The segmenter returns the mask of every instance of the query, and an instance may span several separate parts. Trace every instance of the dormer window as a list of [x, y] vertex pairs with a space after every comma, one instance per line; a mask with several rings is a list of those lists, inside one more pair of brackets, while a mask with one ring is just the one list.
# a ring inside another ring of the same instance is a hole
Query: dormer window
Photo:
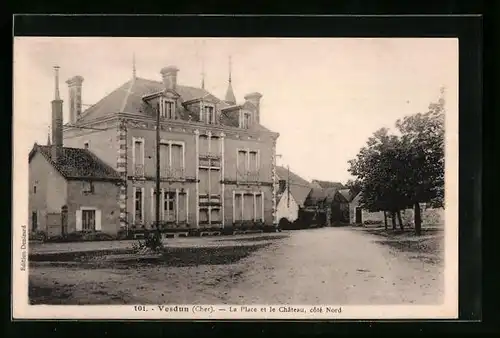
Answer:
[[240, 111], [240, 128], [247, 129], [250, 127], [251, 121], [251, 114], [248, 112], [244, 111]]
[[204, 108], [203, 112], [202, 121], [204, 121], [208, 124], [215, 124], [216, 119], [215, 114], [215, 107], [212, 105], [205, 105]]
[[161, 99], [159, 108], [160, 112], [160, 117], [166, 118], [169, 119], [174, 119], [175, 117], [175, 101], [167, 99]]

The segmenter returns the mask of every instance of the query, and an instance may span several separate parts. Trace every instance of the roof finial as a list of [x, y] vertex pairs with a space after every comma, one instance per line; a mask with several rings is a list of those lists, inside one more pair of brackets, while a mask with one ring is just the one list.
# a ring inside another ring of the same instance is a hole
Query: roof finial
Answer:
[[201, 87], [203, 89], [205, 89], [205, 74], [204, 61], [203, 56], [201, 61], [202, 63], [202, 67], [201, 78], [202, 76]]
[[231, 76], [232, 66], [231, 59], [231, 55], [229, 55], [229, 82], [230, 84], [232, 80]]
[[55, 74], [55, 100], [60, 100], [59, 83], [59, 66], [54, 66]]
[[233, 91], [231, 81], [232, 83], [232, 78], [231, 74], [232, 70], [231, 56], [229, 56], [229, 77], [228, 88], [226, 93], [225, 100], [226, 102], [233, 105], [236, 104], [236, 99]]
[[135, 51], [133, 54], [133, 61], [132, 59], [133, 67], [133, 79], [136, 79], [136, 66]]

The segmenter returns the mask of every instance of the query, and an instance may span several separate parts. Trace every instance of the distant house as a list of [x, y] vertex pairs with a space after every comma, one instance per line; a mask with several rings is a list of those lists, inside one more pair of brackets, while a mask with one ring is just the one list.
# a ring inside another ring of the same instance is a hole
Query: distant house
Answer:
[[316, 188], [321, 188], [323, 193], [324, 197], [320, 204], [326, 215], [326, 223], [330, 225], [342, 223], [349, 223], [349, 212], [348, 212], [350, 196], [348, 190], [341, 182], [334, 182], [317, 180], [313, 180], [312, 183]]
[[382, 211], [372, 212], [362, 208], [360, 205], [360, 202], [362, 195], [360, 191], [356, 196], [353, 197], [349, 203], [349, 223], [352, 224], [375, 223], [384, 223], [384, 214]]
[[312, 190], [312, 186], [309, 182], [286, 168], [279, 166], [276, 167], [276, 172], [278, 184], [277, 191], [277, 215], [278, 221], [285, 219], [291, 222], [293, 222], [299, 218], [300, 211], [304, 209], [304, 203]]
[[322, 226], [329, 224], [329, 210], [326, 206], [326, 195], [324, 190], [319, 186], [313, 182], [311, 191], [307, 197], [304, 203], [304, 207], [303, 211], [305, 215], [310, 221]]
[[49, 236], [54, 236], [71, 233], [77, 231], [99, 231], [111, 234], [116, 234], [120, 226], [120, 205], [116, 202], [119, 194], [119, 184], [121, 180], [119, 174], [87, 149], [82, 149], [63, 147], [59, 144], [43, 146], [35, 143], [29, 155], [29, 198], [30, 232], [42, 231]]

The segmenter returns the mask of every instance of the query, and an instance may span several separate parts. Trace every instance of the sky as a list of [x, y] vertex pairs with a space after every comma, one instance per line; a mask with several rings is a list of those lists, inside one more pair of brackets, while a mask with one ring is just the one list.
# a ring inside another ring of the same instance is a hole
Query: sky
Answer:
[[138, 77], [161, 81], [160, 68], [175, 64], [179, 69], [178, 84], [200, 87], [202, 68], [205, 74], [205, 89], [223, 99], [228, 85], [229, 60], [231, 56], [232, 84], [238, 102], [242, 103], [247, 93], [258, 91], [263, 95], [261, 102], [261, 124], [280, 134], [277, 144], [278, 165], [290, 166], [290, 170], [308, 180], [316, 179], [345, 182], [351, 177], [348, 171], [348, 160], [353, 159], [372, 133], [382, 127], [393, 127], [396, 120], [405, 116], [425, 111], [430, 103], [438, 99], [440, 87], [445, 86], [447, 98], [456, 98], [458, 89], [458, 40], [441, 38], [383, 38], [369, 39], [353, 38], [289, 39], [273, 38], [229, 39], [179, 38], [83, 38], [25, 37], [14, 39], [14, 132], [15, 156], [27, 156], [34, 142], [46, 144], [51, 112], [51, 101], [54, 97], [54, 65], [60, 66], [60, 90], [64, 105], [64, 122], [68, 121], [68, 90], [65, 81], [76, 74], [83, 77], [82, 101], [85, 106], [93, 104], [131, 78], [134, 53]]

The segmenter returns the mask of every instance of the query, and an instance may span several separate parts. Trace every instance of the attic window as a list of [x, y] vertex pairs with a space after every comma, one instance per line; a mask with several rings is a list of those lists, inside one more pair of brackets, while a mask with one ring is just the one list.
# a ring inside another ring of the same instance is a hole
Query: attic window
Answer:
[[204, 108], [204, 113], [202, 119], [204, 121], [208, 124], [215, 124], [215, 107], [212, 105], [205, 105]]
[[248, 112], [246, 112], [240, 111], [240, 128], [247, 129], [250, 127], [251, 118], [251, 114]]
[[166, 99], [161, 99], [160, 102], [160, 108], [159, 106], [160, 113], [160, 117], [166, 118], [169, 119], [174, 119], [175, 117], [175, 101]]
[[83, 184], [83, 192], [86, 193], [93, 193], [94, 191], [94, 187], [92, 183], [93, 182], [88, 181], [84, 181]]

